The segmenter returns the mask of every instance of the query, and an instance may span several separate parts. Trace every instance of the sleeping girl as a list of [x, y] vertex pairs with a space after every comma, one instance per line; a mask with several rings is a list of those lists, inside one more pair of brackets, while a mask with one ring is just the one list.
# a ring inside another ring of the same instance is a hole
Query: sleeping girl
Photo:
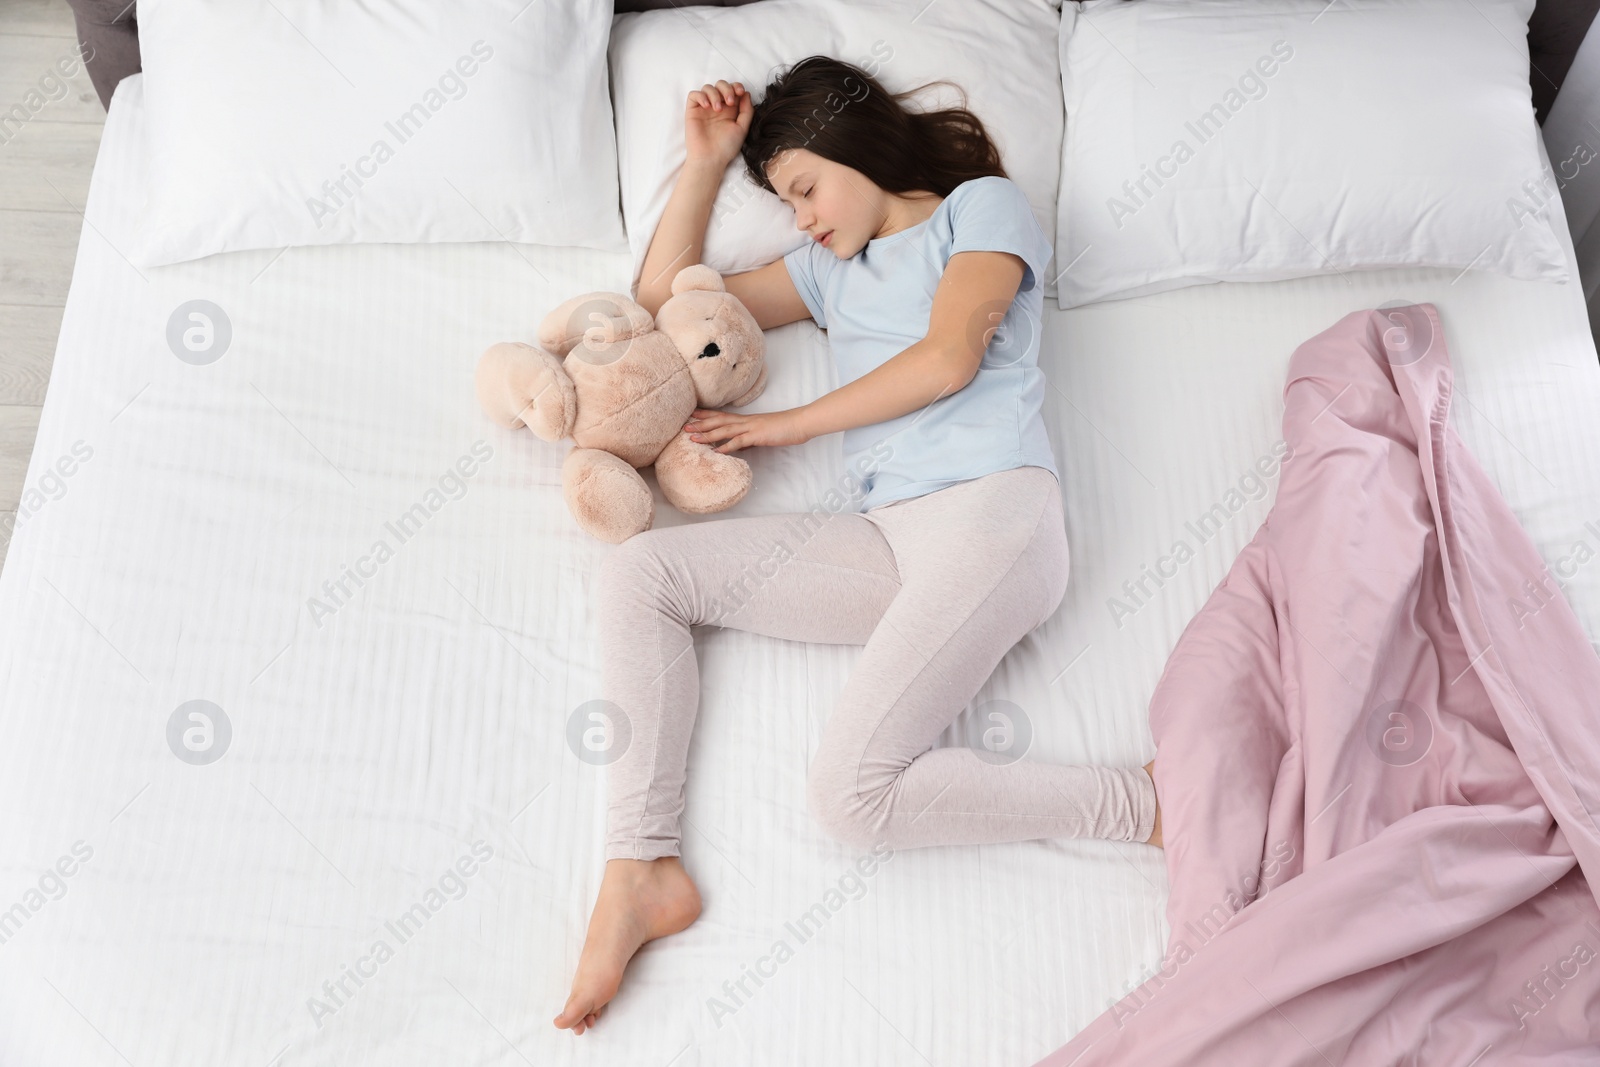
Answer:
[[[815, 55], [780, 73], [756, 106], [743, 84], [720, 81], [687, 94], [687, 158], [644, 261], [637, 301], [653, 315], [667, 299], [673, 274], [699, 260], [712, 205], [727, 166], [740, 154], [751, 177], [790, 206], [808, 244], [761, 268], [728, 276], [725, 283], [765, 330], [809, 317], [826, 332], [842, 386], [798, 408], [750, 414], [697, 409], [684, 431], [719, 452], [794, 444], [841, 431], [846, 462], [860, 477], [859, 510], [739, 517], [647, 530], [618, 545], [603, 563], [597, 594], [603, 694], [629, 718], [631, 742], [609, 769], [606, 866], [570, 994], [554, 1025], [583, 1033], [616, 994], [627, 963], [645, 941], [683, 931], [701, 912], [701, 898], [679, 855], [686, 758], [699, 698], [690, 627], [707, 623], [795, 641], [863, 646], [807, 769], [807, 805], [823, 832], [850, 846], [904, 848], [1079, 836], [1161, 845], [1153, 769], [1052, 765], [966, 747], [933, 747], [1016, 642], [1053, 614], [1065, 595], [1069, 563], [1061, 488], [1041, 409], [1045, 383], [1037, 362], [1043, 290], [1052, 247], [978, 117], [963, 107], [921, 112], [859, 68]], [[731, 605], [723, 595], [748, 579], [750, 557], [781, 560]]]

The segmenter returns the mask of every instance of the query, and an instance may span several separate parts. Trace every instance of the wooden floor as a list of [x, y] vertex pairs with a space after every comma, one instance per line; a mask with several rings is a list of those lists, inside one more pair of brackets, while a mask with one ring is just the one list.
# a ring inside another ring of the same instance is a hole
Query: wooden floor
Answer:
[[0, 127], [0, 328], [0, 560], [4, 557], [35, 437], [82, 225], [81, 217], [105, 116], [88, 76], [73, 58], [77, 44], [72, 11], [63, 0], [0, 0], [0, 114], [23, 102], [30, 89], [39, 89], [57, 61], [65, 58], [78, 69], [63, 98], [47, 101], [19, 130], [14, 120]]

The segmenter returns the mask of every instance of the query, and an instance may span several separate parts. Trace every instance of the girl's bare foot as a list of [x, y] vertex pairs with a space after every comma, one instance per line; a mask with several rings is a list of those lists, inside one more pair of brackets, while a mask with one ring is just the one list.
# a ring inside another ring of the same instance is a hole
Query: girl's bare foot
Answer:
[[645, 941], [682, 931], [701, 914], [701, 897], [678, 857], [670, 856], [652, 860], [608, 859], [569, 997], [553, 1024], [581, 1034], [596, 1021], [602, 1007], [616, 995], [626, 965]]
[[[1152, 835], [1147, 842], [1158, 847], [1163, 847], [1162, 838], [1162, 829], [1160, 805], [1158, 798]], [[1154, 760], [1146, 764], [1143, 769], [1149, 774], [1154, 782], [1153, 774]]]

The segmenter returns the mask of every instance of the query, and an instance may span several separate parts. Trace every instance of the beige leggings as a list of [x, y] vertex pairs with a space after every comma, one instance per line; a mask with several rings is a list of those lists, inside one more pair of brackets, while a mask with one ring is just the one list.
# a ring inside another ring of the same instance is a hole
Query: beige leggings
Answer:
[[603, 696], [611, 704], [618, 754], [607, 766], [609, 802], [605, 857], [646, 860], [679, 855], [687, 751], [698, 705], [698, 671], [689, 626], [712, 624], [795, 641], [866, 646], [826, 724], [808, 771], [808, 807], [827, 834], [860, 848], [999, 842], [1061, 836], [1143, 841], [1152, 834], [1156, 808], [1155, 787], [1143, 769], [1045, 764], [1021, 758], [1032, 729], [1045, 726], [1014, 705], [997, 702], [998, 714], [985, 714], [985, 747], [930, 747], [972, 700], [1009, 648], [1053, 613], [1065, 594], [1069, 561], [1060, 487], [1052, 472], [1025, 465], [861, 512], [814, 511], [705, 521], [646, 531], [616, 546], [603, 563], [598, 592]]

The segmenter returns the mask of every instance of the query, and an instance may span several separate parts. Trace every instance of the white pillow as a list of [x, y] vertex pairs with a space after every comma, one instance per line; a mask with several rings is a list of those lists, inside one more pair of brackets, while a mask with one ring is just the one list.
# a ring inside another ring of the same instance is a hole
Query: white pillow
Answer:
[[1530, 88], [1526, 28], [1532, 0], [1092, 0], [1063, 4], [1060, 52], [1067, 117], [1055, 260], [1060, 308], [1223, 280], [1265, 281], [1353, 269], [1413, 265], [1490, 270], [1517, 278], [1565, 282], [1569, 273], [1551, 219], [1562, 210], [1553, 182], [1543, 176]]
[[593, 0], [525, 0], [440, 4], [430, 0], [393, 0], [374, 6], [339, 0], [141, 0], [138, 13], [150, 149], [150, 196], [130, 256], [139, 266], [158, 266], [229, 250], [354, 242], [499, 241], [624, 249], [618, 202], [614, 135], [604, 61], [612, 4]]
[[[1053, 234], [1063, 120], [1055, 42], [1060, 13], [1048, 0], [796, 0], [765, 0], [739, 7], [696, 6], [616, 15], [610, 49], [623, 208], [637, 283], [649, 245], [686, 157], [683, 116], [686, 94], [716, 80], [742, 81], [758, 105], [766, 85], [781, 69], [814, 53], [856, 64], [894, 93], [945, 78], [966, 92], [968, 105], [996, 141], [1009, 177], [1024, 191], [1045, 234]], [[701, 260], [722, 274], [762, 267], [810, 241], [796, 226], [793, 210], [749, 178], [742, 158], [736, 157], [726, 172], [712, 211]], [[908, 104], [922, 111], [960, 104], [960, 96], [946, 84], [919, 93]]]

